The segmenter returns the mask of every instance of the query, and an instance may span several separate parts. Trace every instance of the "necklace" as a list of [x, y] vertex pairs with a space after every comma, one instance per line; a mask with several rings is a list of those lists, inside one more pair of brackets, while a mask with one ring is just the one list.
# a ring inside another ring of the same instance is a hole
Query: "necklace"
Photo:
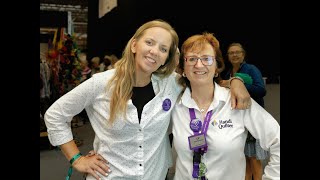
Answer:
[[204, 106], [200, 107], [199, 103], [200, 104], [195, 98], [193, 98], [198, 106], [201, 113], [204, 113], [208, 108], [211, 103], [211, 102], [208, 103]]

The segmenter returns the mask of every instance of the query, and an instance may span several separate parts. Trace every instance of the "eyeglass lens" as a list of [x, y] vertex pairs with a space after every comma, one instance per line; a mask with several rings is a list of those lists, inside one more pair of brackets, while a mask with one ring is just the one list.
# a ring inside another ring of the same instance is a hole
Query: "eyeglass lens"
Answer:
[[186, 64], [189, 65], [194, 65], [196, 64], [198, 60], [202, 60], [201, 61], [203, 65], [208, 65], [206, 66], [212, 65], [214, 60], [215, 60], [212, 56], [208, 56], [198, 57], [194, 56], [190, 56], [185, 58], [186, 60]]

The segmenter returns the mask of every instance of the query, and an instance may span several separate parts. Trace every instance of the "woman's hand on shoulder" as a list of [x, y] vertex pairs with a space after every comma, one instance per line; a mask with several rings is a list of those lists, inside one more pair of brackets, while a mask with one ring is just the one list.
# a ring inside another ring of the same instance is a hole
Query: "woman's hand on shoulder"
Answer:
[[231, 82], [230, 88], [231, 94], [231, 103], [232, 109], [247, 109], [249, 108], [251, 104], [251, 100], [250, 95], [246, 88], [244, 84], [241, 80], [237, 79], [233, 79]]

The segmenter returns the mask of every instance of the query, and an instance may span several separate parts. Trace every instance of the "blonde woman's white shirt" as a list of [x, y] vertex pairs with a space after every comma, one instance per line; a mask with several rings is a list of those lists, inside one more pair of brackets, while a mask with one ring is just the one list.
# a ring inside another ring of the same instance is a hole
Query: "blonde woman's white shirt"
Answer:
[[[263, 180], [269, 179], [276, 180], [280, 179], [280, 127], [277, 121], [264, 109], [252, 99], [252, 106], [246, 110], [231, 110], [231, 103], [230, 90], [222, 87], [215, 83], [214, 99], [210, 106], [208, 111], [213, 109], [213, 113], [208, 127], [207, 136], [208, 150], [204, 155], [202, 160], [205, 164], [207, 168], [206, 177], [210, 180], [245, 180], [245, 174], [246, 162], [244, 152], [245, 143], [248, 131], [257, 139], [259, 139], [262, 148], [270, 151], [270, 161], [264, 169]], [[172, 115], [172, 121], [174, 141], [173, 145], [177, 154], [174, 180], [192, 180], [193, 160], [193, 153], [189, 148], [188, 137], [194, 134], [189, 125], [190, 121], [189, 108], [195, 108], [196, 117], [202, 118], [195, 102], [191, 97], [190, 89], [187, 88], [179, 101], [177, 102]]]
[[[176, 81], [176, 73], [162, 79], [156, 75], [152, 75], [151, 79], [155, 95], [153, 99], [144, 106], [141, 116], [141, 121], [139, 125], [137, 109], [130, 99], [127, 104], [127, 118], [125, 119], [118, 115], [113, 126], [108, 126], [107, 121], [110, 110], [109, 104], [111, 99], [112, 92], [105, 88], [107, 83], [116, 71], [114, 70], [108, 70], [94, 75], [66, 94], [56, 101], [47, 111], [45, 115], [45, 120], [48, 130], [49, 141], [55, 146], [63, 144], [72, 140], [73, 136], [69, 125], [73, 117], [85, 108], [95, 134], [94, 145], [93, 143], [94, 150], [110, 162], [110, 168], [112, 171], [108, 177], [100, 176], [104, 180], [116, 179], [117, 180], [141, 180], [164, 180], [168, 169], [172, 164], [171, 150], [167, 131], [170, 120], [170, 115], [174, 105], [181, 90]], [[162, 104], [165, 99], [170, 99], [171, 103], [171, 107], [167, 112], [163, 109]], [[96, 178], [89, 175], [86, 180], [92, 180]]]

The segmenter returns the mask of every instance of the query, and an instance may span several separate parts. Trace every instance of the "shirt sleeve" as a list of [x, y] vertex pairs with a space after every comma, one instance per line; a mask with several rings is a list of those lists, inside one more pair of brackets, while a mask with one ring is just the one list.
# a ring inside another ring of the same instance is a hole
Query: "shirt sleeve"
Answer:
[[73, 117], [78, 114], [87, 106], [93, 102], [94, 98], [94, 91], [95, 93], [94, 86], [95, 88], [94, 80], [94, 76], [80, 84], [76, 87], [61, 97], [52, 104], [46, 112], [44, 118], [47, 127], [48, 137], [52, 145], [55, 146], [63, 144], [72, 140], [73, 138], [70, 123]]
[[265, 150], [270, 151], [270, 156], [269, 161], [264, 170], [264, 173], [262, 179], [265, 180], [269, 179], [276, 180], [280, 179], [280, 126], [278, 122], [262, 107], [258, 103], [251, 99], [252, 103], [252, 107], [244, 111], [244, 120], [245, 126], [248, 130], [253, 136], [255, 138], [260, 140], [260, 146]]

